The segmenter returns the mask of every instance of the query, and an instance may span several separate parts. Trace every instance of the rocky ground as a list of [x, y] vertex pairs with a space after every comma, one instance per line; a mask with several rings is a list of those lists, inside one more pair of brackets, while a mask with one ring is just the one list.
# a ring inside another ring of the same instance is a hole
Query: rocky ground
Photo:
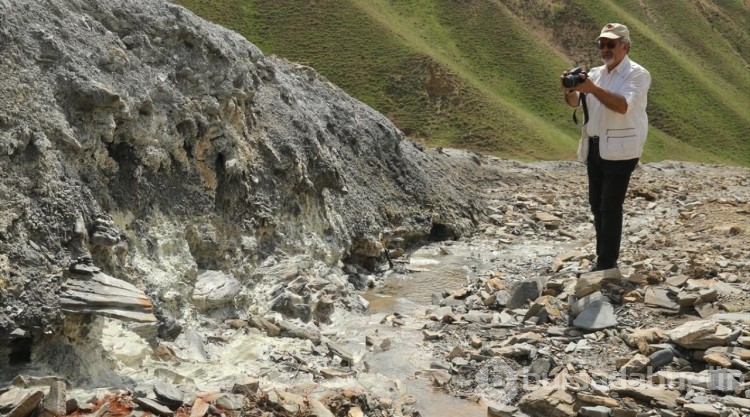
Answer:
[[[466, 287], [444, 295], [439, 308], [430, 311], [425, 338], [446, 355], [434, 381], [449, 391], [472, 399], [477, 390], [496, 383], [507, 388], [496, 400], [495, 415], [636, 415], [641, 412], [668, 415], [745, 415], [750, 412], [749, 370], [750, 348], [750, 252], [746, 245], [750, 219], [748, 170], [668, 162], [640, 166], [633, 177], [628, 198], [620, 269], [580, 275], [590, 267], [592, 247], [581, 167], [564, 163], [542, 163], [526, 170], [526, 182], [502, 183], [490, 193], [494, 215], [474, 244], [500, 252], [537, 241], [561, 247], [554, 256], [501, 262]], [[486, 366], [501, 369], [500, 378], [479, 381], [476, 377]], [[655, 386], [632, 388], [632, 381], [653, 382]], [[581, 243], [571, 250], [563, 250], [566, 242]], [[515, 371], [508, 379], [508, 366]]]
[[[742, 416], [750, 414], [750, 249], [746, 246], [750, 225], [750, 173], [747, 169], [669, 162], [641, 165], [634, 175], [627, 200], [623, 247], [619, 269], [585, 274], [592, 259], [592, 229], [585, 200], [585, 172], [577, 163], [555, 162], [527, 164], [481, 156], [477, 174], [486, 191], [488, 215], [476, 234], [456, 241], [426, 242], [420, 249], [466, 265], [466, 283], [432, 295], [433, 304], [372, 315], [360, 335], [365, 343], [351, 344], [341, 318], [328, 326], [305, 326], [276, 314], [225, 321], [197, 338], [209, 358], [216, 344], [228, 344], [245, 334], [276, 340], [259, 360], [268, 362], [262, 371], [223, 385], [223, 389], [204, 392], [177, 373], [157, 372], [153, 383], [67, 396], [64, 378], [19, 376], [0, 392], [0, 410], [12, 417], [25, 417], [38, 408], [52, 414], [85, 415], [121, 414], [291, 416], [427, 416], [396, 380], [379, 380], [368, 371], [369, 356], [391, 349], [402, 339], [398, 333], [419, 333], [413, 349], [430, 362], [409, 377], [453, 396], [483, 405], [492, 416], [688, 416]], [[391, 248], [389, 259], [374, 272], [349, 267], [349, 282], [379, 286], [397, 275], [402, 279], [426, 268], [411, 267], [410, 260], [417, 248]], [[147, 354], [159, 364], [195, 361], [184, 345], [163, 342]], [[348, 311], [338, 304], [339, 317], [367, 317], [366, 312]], [[446, 159], [453, 151], [441, 150]]]

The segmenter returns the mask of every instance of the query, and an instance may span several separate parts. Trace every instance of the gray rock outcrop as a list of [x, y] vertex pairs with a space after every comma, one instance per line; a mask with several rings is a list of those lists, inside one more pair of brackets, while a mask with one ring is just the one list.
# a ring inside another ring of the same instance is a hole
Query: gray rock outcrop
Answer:
[[[342, 291], [343, 262], [369, 268], [384, 260], [390, 241], [404, 246], [422, 239], [456, 239], [474, 228], [480, 215], [476, 189], [464, 179], [477, 165], [472, 155], [449, 159], [446, 152], [429, 151], [410, 141], [383, 116], [343, 92], [311, 68], [266, 55], [237, 34], [198, 18], [182, 7], [162, 1], [101, 0], [0, 1], [0, 172], [0, 320], [0, 353], [7, 351], [8, 335], [21, 328], [25, 335], [23, 358], [33, 354], [35, 345], [47, 335], [60, 333], [65, 326], [59, 296], [67, 269], [77, 258], [88, 257], [103, 274], [136, 286], [153, 300], [155, 316], [163, 323], [185, 314], [186, 300], [199, 300], [200, 308], [211, 308], [210, 296], [190, 293], [198, 276], [209, 269], [233, 276], [232, 294], [302, 276], [327, 277], [327, 296], [312, 296], [317, 316], [328, 317], [331, 294]], [[250, 307], [262, 310], [268, 291], [255, 291], [256, 297], [237, 307], [237, 316]], [[275, 269], [295, 269], [292, 276], [269, 274]], [[307, 260], [301, 267], [297, 261], [303, 253]]]

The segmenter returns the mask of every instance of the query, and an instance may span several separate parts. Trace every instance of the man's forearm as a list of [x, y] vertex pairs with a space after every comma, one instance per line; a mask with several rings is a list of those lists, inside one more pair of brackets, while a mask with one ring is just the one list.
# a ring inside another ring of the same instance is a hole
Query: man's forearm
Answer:
[[571, 90], [572, 91], [565, 92], [565, 100], [568, 105], [572, 107], [578, 107], [579, 103], [579, 94], [577, 91]]
[[627, 112], [628, 106], [626, 99], [621, 95], [613, 93], [598, 86], [591, 92], [601, 103], [611, 110], [621, 114], [625, 114]]

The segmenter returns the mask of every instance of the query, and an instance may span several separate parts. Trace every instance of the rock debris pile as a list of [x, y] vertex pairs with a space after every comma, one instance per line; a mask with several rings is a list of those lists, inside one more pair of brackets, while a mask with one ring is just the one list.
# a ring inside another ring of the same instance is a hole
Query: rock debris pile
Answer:
[[[744, 416], [750, 414], [750, 250], [746, 244], [750, 223], [750, 181], [747, 170], [667, 162], [641, 166], [635, 175], [628, 197], [621, 268], [588, 273], [593, 251], [584, 189], [585, 180], [574, 166], [557, 163], [537, 164], [522, 184], [504, 185], [491, 191], [491, 221], [482, 226], [486, 254], [513, 252], [519, 246], [543, 243], [558, 248], [541, 257], [497, 261], [466, 287], [433, 296], [436, 307], [426, 310], [424, 340], [443, 354], [431, 370], [434, 384], [468, 399], [484, 395], [491, 416], [646, 416]], [[571, 240], [583, 244], [571, 250], [564, 249]]]

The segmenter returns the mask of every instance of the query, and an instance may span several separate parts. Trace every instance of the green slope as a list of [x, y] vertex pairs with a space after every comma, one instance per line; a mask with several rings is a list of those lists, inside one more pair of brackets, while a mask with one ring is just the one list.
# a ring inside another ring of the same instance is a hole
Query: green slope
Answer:
[[570, 120], [571, 109], [563, 104], [557, 78], [564, 69], [574, 65], [590, 66], [599, 65], [593, 42], [602, 24], [616, 20], [629, 25], [634, 43], [630, 57], [648, 68], [653, 77], [649, 106], [651, 126], [644, 160], [670, 159], [750, 165], [750, 4], [742, 0], [661, 0], [653, 3], [636, 0], [408, 0], [177, 0], [201, 16], [239, 32], [265, 52], [310, 65], [338, 86], [386, 115], [408, 135], [429, 145], [466, 148], [505, 157], [525, 159], [573, 159], [579, 130]]

